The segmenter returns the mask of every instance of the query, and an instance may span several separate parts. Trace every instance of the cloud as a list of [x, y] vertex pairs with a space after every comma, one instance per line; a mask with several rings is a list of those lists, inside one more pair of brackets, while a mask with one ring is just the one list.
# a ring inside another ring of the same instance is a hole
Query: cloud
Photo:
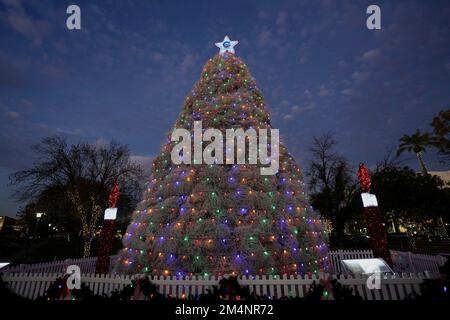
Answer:
[[145, 174], [149, 173], [151, 170], [151, 166], [153, 161], [155, 157], [153, 156], [135, 155], [131, 155], [130, 158], [131, 161], [139, 165], [143, 168]]
[[278, 27], [282, 27], [286, 25], [287, 23], [288, 18], [288, 14], [285, 12], [279, 12], [276, 20], [275, 25]]
[[310, 111], [316, 109], [317, 106], [315, 102], [312, 102], [308, 104], [308, 105], [300, 107], [298, 106], [293, 106], [291, 110], [295, 113], [298, 114], [302, 114], [308, 111]]
[[21, 67], [0, 51], [0, 87], [14, 87], [16, 88], [24, 86], [25, 82], [25, 76], [22, 67]]
[[[3, 155], [0, 159], [0, 168], [6, 169], [8, 171], [14, 171], [23, 169], [28, 166], [33, 162], [35, 155], [32, 151], [31, 146], [38, 142], [41, 138], [55, 134], [55, 131], [44, 124], [26, 121], [23, 117], [17, 118], [17, 114], [13, 111], [5, 114], [5, 117], [0, 117], [0, 126], [2, 129], [0, 132], [0, 153]], [[11, 121], [11, 116], [17, 121]]]
[[266, 20], [268, 18], [268, 14], [263, 11], [259, 11], [258, 14], [258, 19], [262, 20]]
[[303, 39], [304, 38], [308, 35], [308, 32], [307, 27], [306, 29], [305, 27], [301, 29], [300, 35]]
[[267, 46], [271, 41], [272, 35], [271, 31], [267, 30], [262, 30], [258, 35], [258, 42], [260, 46]]
[[1, 0], [2, 4], [3, 3], [7, 6], [9, 6], [15, 8], [20, 9], [22, 4], [21, 5], [21, 0]]
[[102, 8], [95, 4], [90, 4], [89, 7], [89, 11], [101, 16], [104, 16], [105, 14]]
[[62, 128], [58, 128], [55, 130], [59, 133], [66, 135], [80, 135], [82, 130], [78, 129]]
[[5, 116], [8, 118], [15, 120], [20, 118], [21, 117], [20, 113], [13, 111], [7, 111], [6, 113], [5, 111]]
[[109, 146], [110, 142], [107, 140], [103, 138], [99, 138], [92, 144], [97, 148], [105, 148]]
[[312, 98], [312, 95], [309, 89], [305, 89], [304, 93], [303, 93], [306, 98], [308, 99]]
[[356, 93], [356, 91], [352, 88], [348, 88], [343, 90], [340, 92], [344, 95], [349, 96], [354, 96]]
[[288, 101], [284, 99], [284, 100], [281, 101], [280, 106], [285, 107], [286, 107], [290, 104], [289, 103]]
[[320, 87], [318, 95], [322, 97], [327, 96], [330, 94], [330, 90], [326, 88], [326, 86], [322, 84]]
[[340, 60], [337, 65], [339, 67], [346, 67], [348, 64], [346, 61], [342, 60]]
[[41, 70], [43, 74], [44, 74], [51, 77], [63, 77], [67, 75], [68, 73], [68, 69], [67, 71], [64, 67], [55, 65], [53, 64], [47, 64], [43, 65]]
[[152, 55], [152, 60], [156, 62], [161, 62], [159, 61], [163, 60], [163, 56], [162, 54], [158, 52], [154, 52]]
[[379, 49], [372, 49], [366, 52], [361, 56], [361, 60], [365, 61], [366, 62], [370, 62], [376, 60], [381, 54], [381, 50]]
[[322, 0], [320, 3], [323, 8], [324, 9], [328, 9], [326, 10], [332, 9], [333, 5], [333, 1], [331, 0]]
[[299, 61], [303, 64], [308, 62], [309, 60], [309, 53], [310, 49], [307, 45], [303, 44], [300, 48], [299, 53], [300, 58]]
[[187, 71], [188, 69], [194, 65], [198, 58], [198, 54], [188, 53], [183, 57], [183, 60], [180, 66], [180, 68], [183, 73]]
[[157, 33], [157, 34], [161, 33], [165, 33], [169, 32], [169, 28], [168, 24], [164, 21], [160, 19], [154, 18], [149, 18], [144, 22], [145, 28], [145, 30], [151, 30], [152, 33]]
[[304, 64], [308, 62], [309, 60], [309, 58], [305, 55], [301, 55], [299, 62], [302, 64]]
[[369, 72], [366, 72], [356, 71], [352, 74], [352, 78], [357, 85], [364, 83], [369, 77]]
[[50, 25], [48, 21], [44, 20], [34, 19], [27, 14], [25, 10], [20, 1], [7, 0], [2, 2], [10, 8], [6, 12], [6, 19], [10, 27], [17, 32], [30, 39], [31, 39], [33, 44], [40, 46], [43, 38], [50, 34], [52, 30]]
[[29, 108], [33, 107], [33, 102], [27, 99], [22, 99], [21, 101], [21, 105], [24, 107]]
[[316, 108], [316, 104], [313, 102], [310, 103], [310, 104], [301, 107], [297, 105], [292, 106], [290, 109], [290, 113], [283, 116], [283, 120], [286, 121], [292, 121], [290, 120], [294, 119], [295, 115], [299, 115]]
[[298, 112], [302, 109], [297, 105], [296, 105], [292, 107], [291, 110], [291, 111], [295, 113], [296, 112]]
[[288, 29], [287, 30], [288, 14], [285, 12], [279, 12], [276, 20], [275, 25], [277, 28], [277, 34], [280, 35], [287, 33]]

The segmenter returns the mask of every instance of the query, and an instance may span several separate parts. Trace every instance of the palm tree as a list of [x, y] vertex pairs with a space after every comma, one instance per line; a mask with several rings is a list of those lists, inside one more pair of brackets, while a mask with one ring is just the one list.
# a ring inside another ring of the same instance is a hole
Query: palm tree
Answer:
[[[430, 134], [426, 132], [422, 134], [418, 128], [415, 133], [410, 136], [405, 134], [400, 140], [400, 144], [397, 151], [397, 156], [398, 156], [405, 151], [411, 152], [411, 151], [415, 152], [417, 157], [423, 174], [428, 174], [423, 158], [423, 154], [427, 146], [436, 145], [436, 139], [430, 136]], [[441, 216], [433, 218], [436, 226], [437, 233], [443, 237], [447, 238], [448, 236]]]
[[425, 151], [426, 146], [430, 145], [431, 141], [429, 133], [421, 133], [418, 128], [415, 133], [411, 135], [403, 135], [403, 137], [399, 139], [400, 143], [397, 152], [397, 156], [398, 156], [405, 151], [411, 152], [412, 150], [416, 155], [418, 160], [423, 174], [427, 174], [427, 170], [423, 158], [423, 154]]

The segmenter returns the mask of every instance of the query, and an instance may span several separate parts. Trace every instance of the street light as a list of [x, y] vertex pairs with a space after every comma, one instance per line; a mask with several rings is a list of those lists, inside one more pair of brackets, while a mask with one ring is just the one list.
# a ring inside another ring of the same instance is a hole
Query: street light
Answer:
[[33, 240], [34, 239], [38, 236], [37, 235], [38, 225], [40, 218], [45, 214], [41, 212], [37, 212], [36, 215], [36, 222], [34, 234]]

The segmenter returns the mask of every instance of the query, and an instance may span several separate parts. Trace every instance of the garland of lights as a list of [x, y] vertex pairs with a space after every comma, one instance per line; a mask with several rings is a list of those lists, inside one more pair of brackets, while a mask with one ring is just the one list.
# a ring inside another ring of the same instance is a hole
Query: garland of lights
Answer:
[[[231, 274], [256, 275], [309, 274], [327, 270], [329, 265], [325, 234], [320, 218], [309, 206], [301, 171], [288, 151], [281, 143], [279, 152], [280, 166], [278, 174], [271, 176], [260, 175], [258, 166], [241, 164], [237, 165], [172, 165], [171, 150], [175, 144], [168, 135], [159, 155], [153, 162], [150, 180], [123, 239], [124, 248], [119, 255], [115, 271], [130, 273], [145, 273], [168, 276], [218, 275]], [[225, 53], [214, 57], [206, 63], [200, 79], [186, 99], [180, 116], [173, 128], [184, 128], [193, 132], [193, 122], [201, 120], [204, 128], [236, 128], [271, 129], [270, 117], [259, 89], [244, 63], [232, 54]]]
[[371, 185], [371, 181], [369, 173], [367, 169], [363, 163], [360, 163], [358, 173], [358, 177], [361, 188], [363, 192], [370, 192]]

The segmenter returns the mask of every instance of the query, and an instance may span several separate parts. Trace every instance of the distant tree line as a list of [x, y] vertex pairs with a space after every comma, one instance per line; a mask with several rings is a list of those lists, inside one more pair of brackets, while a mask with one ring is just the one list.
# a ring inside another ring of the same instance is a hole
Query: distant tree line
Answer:
[[[404, 135], [401, 139], [395, 157], [391, 150], [382, 161], [371, 171], [372, 187], [371, 193], [376, 194], [380, 208], [385, 216], [386, 225], [390, 220], [394, 225], [394, 229], [398, 231], [398, 225], [419, 225], [428, 220], [433, 220], [435, 226], [439, 224], [443, 227], [442, 219], [450, 220], [450, 186], [437, 176], [428, 174], [423, 157], [425, 150], [430, 147], [434, 148], [440, 156], [440, 161], [445, 162], [450, 161], [450, 109], [439, 113], [431, 122], [433, 133], [422, 133], [418, 130], [412, 136]], [[363, 222], [361, 192], [356, 177], [357, 169], [350, 166], [348, 160], [336, 150], [337, 142], [333, 134], [329, 133], [321, 136], [315, 137], [309, 151], [311, 158], [306, 174], [309, 180], [310, 197], [312, 206], [317, 210], [330, 222], [332, 230], [331, 241], [334, 246], [341, 247], [343, 243], [345, 224], [351, 221]], [[401, 164], [398, 158], [404, 151], [415, 152], [421, 169], [419, 173]]]
[[[69, 144], [66, 138], [59, 136], [44, 138], [40, 143], [33, 147], [37, 160], [29, 169], [18, 171], [10, 176], [11, 182], [16, 188], [15, 197], [20, 201], [27, 203], [19, 214], [22, 222], [28, 230], [29, 236], [33, 237], [37, 234], [46, 236], [50, 233], [64, 233], [68, 238], [76, 239], [81, 237], [83, 244], [83, 256], [91, 256], [91, 245], [96, 232], [101, 225], [103, 213], [107, 207], [108, 195], [115, 181], [119, 182], [121, 195], [118, 202], [119, 219], [126, 220], [140, 196], [141, 188], [142, 167], [130, 160], [130, 152], [128, 147], [113, 141], [108, 146], [101, 146], [82, 142], [74, 144]], [[45, 213], [41, 218], [43, 223], [38, 224], [36, 213]]]

